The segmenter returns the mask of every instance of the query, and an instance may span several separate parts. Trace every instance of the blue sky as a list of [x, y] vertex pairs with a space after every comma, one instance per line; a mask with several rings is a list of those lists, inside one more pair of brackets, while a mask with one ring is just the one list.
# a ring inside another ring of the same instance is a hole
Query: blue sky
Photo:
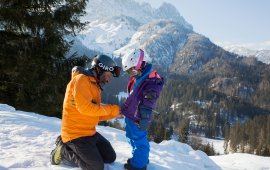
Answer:
[[[186, 21], [193, 25], [194, 31], [204, 35], [214, 42], [218, 44], [222, 44], [227, 45], [231, 44], [238, 45], [253, 49], [270, 49], [270, 0], [166, 0], [166, 2], [173, 4], [179, 11], [181, 15], [186, 19]], [[165, 0], [135, 0], [141, 2], [147, 2], [151, 4], [154, 8], [158, 8]]]

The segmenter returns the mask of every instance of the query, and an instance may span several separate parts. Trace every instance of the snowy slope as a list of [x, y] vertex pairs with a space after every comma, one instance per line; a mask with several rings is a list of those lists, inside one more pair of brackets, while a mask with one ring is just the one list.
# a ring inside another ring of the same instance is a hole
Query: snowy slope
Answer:
[[[60, 126], [61, 122], [60, 119], [47, 117], [33, 113], [18, 111], [8, 105], [0, 104], [0, 148], [1, 146], [0, 155], [0, 170], [21, 168], [22, 169], [71, 169], [65, 165], [55, 166], [50, 165], [49, 160], [49, 155], [54, 146], [54, 142], [60, 131]], [[215, 170], [219, 168], [206, 154], [200, 151], [194, 151], [190, 146], [174, 141], [165, 141], [159, 144], [151, 143], [150, 163], [147, 169], [164, 170], [182, 169], [189, 170], [199, 169], [203, 170], [206, 169]], [[116, 150], [117, 156], [116, 162], [110, 165], [106, 165], [105, 169], [112, 170], [121, 170], [124, 163], [131, 155], [130, 151], [131, 149], [126, 141], [124, 132], [110, 127], [97, 127], [98, 131], [108, 139]]]
[[254, 155], [239, 153], [235, 153], [233, 154], [217, 156], [211, 156], [210, 158], [222, 168], [222, 169], [227, 170], [270, 170], [270, 158], [268, 157], [263, 157]]
[[[22, 170], [27, 169], [38, 170], [46, 170], [50, 169], [55, 170], [59, 170], [70, 169], [79, 170], [79, 168], [72, 168], [64, 165], [54, 166], [49, 164], [49, 155], [54, 146], [54, 142], [60, 131], [61, 120], [56, 118], [48, 117], [29, 112], [17, 111], [13, 107], [0, 103], [0, 170], [14, 169], [18, 169]], [[186, 170], [218, 170], [222, 169], [227, 170], [270, 170], [270, 158], [244, 154], [238, 154], [218, 156], [209, 157], [204, 153], [200, 151], [194, 151], [190, 146], [171, 140], [158, 144], [151, 142], [150, 163], [147, 168], [150, 170], [177, 170], [181, 169]], [[131, 149], [127, 142], [123, 131], [108, 127], [102, 127], [100, 126], [96, 129], [111, 142], [117, 153], [117, 158], [115, 163], [105, 165], [105, 170], [121, 170], [124, 162], [131, 156], [130, 150]]]
[[138, 47], [145, 49], [150, 58], [153, 63], [161, 65], [168, 66], [172, 61], [175, 54], [179, 48], [183, 46], [186, 40], [186, 34], [192, 30], [185, 29], [179, 24], [175, 22], [168, 20], [156, 20], [140, 27], [136, 33], [132, 37], [128, 44], [117, 50], [113, 53], [119, 56], [123, 55], [128, 52], [130, 52], [130, 49]]
[[200, 137], [202, 141], [203, 144], [206, 144], [210, 143], [208, 144], [213, 145], [214, 149], [217, 154], [224, 155], [224, 140], [218, 139], [212, 139], [201, 137]]
[[93, 21], [87, 26], [85, 30], [81, 32], [77, 39], [80, 40], [83, 45], [88, 48], [94, 50], [106, 53], [111, 53], [115, 50], [126, 44], [129, 40], [131, 36], [135, 33], [140, 24], [135, 20], [133, 18], [122, 15], [118, 16], [108, 17], [107, 18]]

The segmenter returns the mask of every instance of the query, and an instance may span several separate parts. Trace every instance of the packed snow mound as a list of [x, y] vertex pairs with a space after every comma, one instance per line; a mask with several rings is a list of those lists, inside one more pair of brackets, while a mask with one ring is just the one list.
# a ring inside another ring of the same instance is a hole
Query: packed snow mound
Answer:
[[[57, 166], [50, 164], [49, 157], [51, 151], [55, 146], [55, 138], [59, 135], [61, 126], [61, 120], [57, 118], [43, 116], [38, 114], [16, 110], [12, 107], [4, 104], [0, 104], [0, 148], [1, 146], [0, 155], [0, 170], [15, 169], [19, 168], [20, 170], [29, 169], [45, 169], [43, 170], [53, 169], [58, 170], [63, 169], [80, 169], [78, 168], [74, 168], [61, 164]], [[191, 170], [216, 170], [221, 169], [203, 152], [194, 150], [189, 146], [185, 144], [170, 140], [171, 141], [163, 141], [162, 143], [158, 144], [151, 142], [150, 162], [147, 169], [154, 170], [176, 170], [180, 169]], [[131, 157], [131, 149], [126, 140], [125, 132], [120, 130], [109, 127], [98, 126], [97, 131], [106, 137], [111, 143], [117, 154], [117, 158], [114, 163], [105, 165], [105, 170], [119, 170], [123, 169], [123, 165], [127, 159]]]

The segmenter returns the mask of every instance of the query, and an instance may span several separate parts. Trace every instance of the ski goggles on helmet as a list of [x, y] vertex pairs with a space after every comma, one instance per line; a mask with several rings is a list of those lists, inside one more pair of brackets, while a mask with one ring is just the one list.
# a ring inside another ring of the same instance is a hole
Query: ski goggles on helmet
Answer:
[[120, 76], [121, 68], [122, 67], [116, 66], [115, 65], [113, 71], [111, 71], [113, 75], [113, 77], [119, 77]]

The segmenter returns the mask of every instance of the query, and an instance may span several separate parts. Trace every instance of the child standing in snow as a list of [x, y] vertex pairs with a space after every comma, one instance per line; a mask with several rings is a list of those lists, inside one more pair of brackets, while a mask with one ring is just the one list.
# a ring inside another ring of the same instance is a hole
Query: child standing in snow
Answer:
[[149, 142], [147, 138], [147, 130], [151, 121], [151, 115], [164, 83], [163, 78], [158, 75], [156, 71], [152, 69], [152, 65], [146, 62], [146, 57], [144, 51], [140, 49], [133, 49], [130, 53], [124, 56], [122, 62], [124, 72], [125, 71], [131, 76], [128, 83], [127, 88], [129, 95], [123, 106], [121, 108], [121, 114], [125, 115], [126, 131], [126, 135], [132, 147], [132, 158], [128, 159], [126, 164], [124, 166], [125, 169], [130, 170], [146, 170], [147, 164], [149, 160], [149, 156], [150, 148]]

